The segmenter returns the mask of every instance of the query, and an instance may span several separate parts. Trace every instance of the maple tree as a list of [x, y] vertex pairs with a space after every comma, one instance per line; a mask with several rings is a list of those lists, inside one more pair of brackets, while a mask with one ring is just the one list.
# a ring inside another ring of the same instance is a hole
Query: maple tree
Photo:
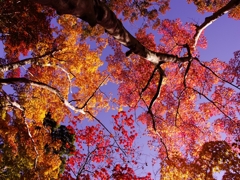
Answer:
[[[49, 1], [45, 0], [6, 0], [0, 2], [1, 8], [0, 28], [1, 40], [4, 45], [4, 57], [0, 59], [0, 96], [1, 100], [0, 123], [0, 177], [9, 178], [58, 179], [151, 179], [151, 173], [138, 174], [136, 168], [146, 168], [147, 164], [141, 162], [142, 149], [138, 146], [137, 137], [141, 136], [136, 127], [138, 122], [147, 126], [146, 133], [150, 139], [148, 144], [157, 154], [157, 159], [161, 160], [161, 178], [172, 179], [206, 178], [213, 179], [213, 172], [225, 171], [224, 178], [234, 178], [239, 175], [238, 158], [236, 154], [239, 153], [239, 129], [240, 51], [234, 52], [234, 57], [228, 63], [215, 58], [206, 62], [202, 61], [198, 48], [207, 48], [207, 40], [203, 34], [204, 30], [220, 17], [229, 11], [229, 18], [239, 19], [240, 0], [215, 1], [191, 0], [186, 1], [196, 5], [200, 13], [212, 12], [199, 26], [193, 23], [182, 23], [180, 19], [172, 20], [159, 20], [160, 15], [170, 9], [170, 0], [134, 0], [130, 1], [90, 0]], [[123, 25], [125, 21], [136, 22], [143, 18], [147, 23], [138, 29], [134, 37]], [[109, 83], [118, 83], [118, 98], [114, 97], [102, 91], [101, 87]], [[108, 126], [108, 120], [98, 118], [98, 112], [114, 109], [119, 112], [112, 117], [112, 126]], [[114, 52], [106, 57], [107, 67], [104, 71], [99, 69], [103, 63], [100, 57], [108, 45]], [[150, 31], [156, 30], [161, 37], [159, 45]], [[90, 40], [96, 42], [96, 46], [93, 50], [89, 45]], [[80, 122], [90, 119], [89, 124], [82, 127]], [[124, 54], [121, 44], [130, 49]], [[224, 134], [226, 141], [221, 141]], [[140, 110], [140, 115], [134, 115]]]
[[[43, 120], [43, 124], [28, 123], [25, 119], [21, 117], [21, 112], [15, 112], [14, 122], [11, 118], [10, 115], [5, 112], [2, 113], [6, 116], [4, 120], [1, 124], [0, 132], [1, 136], [1, 145], [0, 149], [1, 155], [1, 168], [0, 179], [18, 179], [22, 178], [33, 179], [45, 179], [52, 178], [57, 179], [59, 174], [64, 170], [66, 160], [66, 156], [71, 155], [74, 151], [74, 132], [73, 128], [64, 126], [62, 125], [58, 127], [56, 122], [52, 119], [49, 112]], [[48, 122], [55, 122], [51, 123]]]

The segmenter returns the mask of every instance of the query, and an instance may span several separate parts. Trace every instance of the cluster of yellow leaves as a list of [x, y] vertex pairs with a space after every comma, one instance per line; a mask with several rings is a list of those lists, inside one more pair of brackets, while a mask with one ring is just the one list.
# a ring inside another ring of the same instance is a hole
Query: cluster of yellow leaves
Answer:
[[17, 179], [21, 178], [32, 179], [57, 179], [60, 171], [60, 166], [62, 162], [59, 156], [52, 152], [46, 153], [45, 146], [47, 144], [49, 144], [56, 149], [60, 148], [60, 143], [53, 143], [52, 138], [50, 132], [43, 127], [42, 124], [37, 125], [34, 121], [29, 121], [21, 116], [21, 111], [17, 110], [13, 112], [13, 115], [11, 115], [4, 110], [1, 110], [1, 115], [0, 122], [0, 152], [0, 179]]
[[[89, 45], [81, 41], [82, 26], [75, 17], [69, 15], [65, 15], [58, 18], [58, 22], [61, 27], [59, 29], [55, 29], [56, 37], [53, 44], [41, 42], [35, 46], [39, 49], [36, 54], [42, 55], [48, 52], [55, 46], [57, 52], [45, 58], [38, 60], [37, 65], [32, 65], [28, 70], [27, 76], [32, 80], [44, 83], [59, 91], [65, 99], [71, 101], [73, 106], [82, 107], [93, 94], [94, 95], [87, 104], [87, 110], [91, 110], [95, 115], [99, 109], [105, 108], [109, 105], [105, 97], [99, 92], [94, 93], [107, 75], [97, 69], [104, 63], [100, 59], [100, 55], [97, 50], [91, 50]], [[70, 112], [55, 94], [45, 89], [28, 85], [30, 86], [26, 86], [27, 97], [24, 101], [24, 106], [27, 112], [26, 111], [27, 118], [32, 119], [38, 122], [41, 122], [44, 116], [48, 111], [52, 111], [52, 117], [60, 121], [62, 121], [66, 115], [70, 115]], [[83, 118], [80, 114], [78, 118]]]
[[220, 171], [224, 172], [224, 179], [234, 179], [239, 177], [239, 173], [240, 167], [239, 169], [240, 160], [236, 153], [234, 153], [229, 145], [224, 141], [211, 141], [204, 144], [202, 148], [197, 157], [193, 159], [183, 158], [176, 156], [172, 158], [161, 163], [161, 179], [184, 179], [182, 180], [194, 179], [198, 180], [205, 179], [214, 179], [215, 173], [219, 173]]

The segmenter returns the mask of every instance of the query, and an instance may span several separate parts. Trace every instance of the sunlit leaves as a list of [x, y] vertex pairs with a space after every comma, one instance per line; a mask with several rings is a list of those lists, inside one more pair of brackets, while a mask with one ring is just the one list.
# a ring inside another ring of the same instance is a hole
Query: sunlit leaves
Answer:
[[[137, 134], [134, 121], [132, 115], [128, 116], [126, 111], [122, 111], [112, 117], [113, 119], [113, 132], [107, 131], [103, 125], [105, 122], [103, 121], [99, 124], [94, 125], [83, 128], [76, 131], [76, 141], [77, 147], [76, 151], [73, 156], [70, 157], [67, 162], [68, 166], [66, 167], [67, 171], [63, 174], [63, 178], [69, 177], [68, 171], [71, 170], [76, 178], [81, 178], [89, 176], [94, 178], [107, 179], [111, 177], [115, 179], [121, 178], [126, 179], [130, 178], [130, 177], [134, 179], [143, 178], [138, 176], [134, 173], [134, 169], [137, 167], [138, 161], [137, 157], [139, 152], [139, 148], [135, 146], [136, 138]], [[150, 180], [150, 174], [145, 177]]]
[[239, 165], [240, 161], [236, 154], [232, 151], [230, 146], [224, 141], [211, 141], [213, 142], [208, 142], [204, 144], [197, 158], [193, 159], [181, 158], [177, 156], [167, 161], [162, 163], [161, 175], [161, 179], [192, 179], [190, 178], [197, 179], [214, 179], [213, 177], [214, 173], [218, 172], [223, 171], [223, 179], [231, 178], [235, 178], [239, 176]]
[[[43, 124], [30, 121], [18, 116], [19, 112], [15, 111], [13, 116], [7, 113], [7, 118], [1, 119], [0, 134], [0, 151], [1, 171], [0, 176], [2, 179], [27, 178], [39, 178], [43, 179], [50, 178], [57, 179], [60, 173], [60, 167], [65, 164], [62, 159], [64, 155], [69, 155], [70, 152], [66, 150], [66, 144], [69, 143], [68, 147], [69, 146], [73, 146], [73, 141], [69, 140], [70, 139], [66, 140], [67, 134], [60, 131], [64, 138], [56, 135], [59, 129], [63, 129], [63, 125], [51, 131], [45, 126]], [[7, 123], [7, 125], [3, 124]]]
[[[161, 22], [161, 26], [159, 28], [159, 33], [162, 34], [162, 39], [161, 37], [160, 41], [163, 45], [165, 49], [165, 52], [169, 52], [173, 54], [180, 54], [182, 49], [182, 45], [187, 44], [191, 47], [193, 46], [194, 42], [194, 38], [193, 38], [195, 31], [196, 28], [194, 24], [188, 23], [182, 24], [181, 19], [171, 20], [166, 19]], [[197, 46], [202, 48], [206, 48], [207, 44], [206, 38], [202, 35], [198, 42]]]
[[[143, 26], [136, 31], [137, 42], [149, 48], [141, 51], [149, 50], [175, 57], [186, 57], [186, 61], [181, 58], [165, 63], [163, 58], [161, 63], [153, 65], [145, 59], [133, 54], [126, 57], [120, 45], [116, 40], [118, 36], [106, 38], [103, 27], [99, 26], [92, 28], [72, 15], [64, 15], [53, 20], [54, 24], [58, 23], [55, 28], [49, 26], [50, 19], [53, 15], [52, 10], [26, 1], [0, 1], [3, 6], [0, 25], [1, 37], [5, 47], [6, 58], [1, 60], [1, 65], [9, 64], [24, 61], [25, 56], [31, 56], [31, 62], [24, 66], [20, 62], [18, 67], [3, 74], [1, 78], [22, 77], [43, 85], [34, 86], [26, 81], [10, 82], [12, 88], [10, 93], [4, 91], [5, 83], [1, 87], [1, 109], [0, 143], [0, 159], [2, 163], [1, 170], [14, 178], [25, 177], [61, 179], [111, 179], [150, 179], [150, 174], [141, 178], [135, 175], [135, 169], [140, 168], [139, 161], [139, 148], [136, 144], [136, 140], [139, 136], [135, 126], [138, 120], [148, 127], [146, 134], [150, 136], [148, 143], [151, 149], [158, 154], [157, 158], [161, 160], [161, 171], [163, 179], [200, 179], [207, 178], [211, 179], [215, 172], [226, 171], [224, 176], [233, 177], [237, 175], [231, 171], [238, 171], [237, 167], [230, 165], [238, 163], [238, 158], [226, 142], [220, 141], [226, 137], [226, 141], [232, 144], [234, 151], [239, 152], [239, 73], [239, 51], [235, 52], [234, 57], [228, 62], [215, 58], [209, 61], [203, 61], [197, 51], [197, 47], [206, 48], [207, 44], [206, 38], [202, 34], [202, 29], [192, 23], [182, 23], [180, 19], [172, 20], [165, 19], [160, 21], [159, 14], [164, 13], [169, 9], [169, 0], [159, 1], [154, 0], [148, 1], [141, 0], [127, 1], [101, 1], [109, 6], [119, 17], [131, 23], [143, 20]], [[197, 6], [200, 12], [214, 12], [230, 1], [193, 1]], [[114, 83], [118, 83], [118, 96], [112, 102], [110, 97], [101, 90], [101, 86], [105, 85], [109, 80]], [[101, 110], [108, 110], [112, 103], [119, 112], [112, 117], [113, 124], [109, 124], [108, 118], [99, 120], [96, 116]], [[104, 72], [98, 69], [104, 64], [100, 57], [107, 44], [112, 48], [113, 54], [107, 56], [108, 67]], [[228, 13], [234, 18], [238, 19], [238, 7]], [[71, 106], [82, 109], [86, 115], [80, 114], [72, 111]], [[136, 111], [135, 118], [130, 112], [120, 111], [126, 107]], [[45, 115], [50, 112], [54, 122], [50, 120], [46, 123]], [[92, 120], [81, 127], [80, 120], [84, 119]], [[74, 133], [77, 147], [75, 152], [73, 145]], [[73, 126], [58, 125], [63, 121]], [[93, 39], [96, 43], [93, 47], [88, 44]], [[204, 23], [212, 23], [206, 18]], [[106, 128], [105, 123], [109, 125], [110, 129]], [[13, 169], [14, 162], [17, 168]], [[157, 33], [152, 32], [158, 29]]]
[[[15, 0], [9, 0], [0, 2], [1, 6], [1, 20], [0, 27], [1, 37], [0, 39], [6, 44], [5, 48], [6, 54], [7, 59], [17, 58], [22, 52], [25, 56], [31, 48], [34, 48], [36, 43], [42, 39], [40, 38], [51, 38], [50, 17], [54, 16], [53, 15], [53, 11], [49, 9], [47, 10], [35, 4], [28, 0], [19, 1]], [[36, 23], [38, 25], [36, 28]]]

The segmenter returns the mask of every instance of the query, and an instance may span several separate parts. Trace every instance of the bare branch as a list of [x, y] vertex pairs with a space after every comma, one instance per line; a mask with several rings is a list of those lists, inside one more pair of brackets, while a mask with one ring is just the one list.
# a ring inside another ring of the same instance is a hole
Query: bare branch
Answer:
[[35, 162], [34, 164], [34, 168], [36, 169], [39, 156], [39, 153], [37, 149], [36, 144], [33, 138], [29, 128], [28, 124], [26, 120], [25, 114], [25, 110], [24, 107], [23, 107], [15, 101], [12, 101], [10, 97], [9, 97], [5, 91], [1, 90], [1, 91], [7, 99], [12, 106], [18, 109], [22, 112], [22, 117], [24, 118], [24, 122], [26, 126], [28, 132], [28, 136], [29, 136], [33, 144], [34, 150], [36, 154]]
[[37, 63], [37, 59], [38, 60], [42, 58], [45, 58], [47, 56], [52, 55], [56, 52], [58, 51], [55, 50], [53, 51], [48, 52], [43, 55], [37, 57], [29, 58], [15, 62], [4, 65], [0, 65], [0, 72], [5, 72], [7, 71], [16, 69], [22, 66], [24, 66], [28, 64]]
[[103, 126], [104, 129], [111, 135], [112, 135], [113, 139], [117, 145], [118, 147], [122, 152], [125, 156], [127, 156], [125, 152], [120, 146], [112, 134], [104, 124], [96, 117], [89, 111], [86, 111], [86, 113], [87, 113], [96, 120], [99, 124]]
[[199, 64], [207, 69], [214, 75], [218, 78], [222, 80], [223, 82], [227, 83], [232, 86], [240, 90], [240, 87], [236, 85], [235, 85], [232, 83], [222, 78], [218, 75], [210, 68], [200, 61], [199, 59], [195, 58], [194, 58]]
[[160, 75], [158, 85], [156, 92], [149, 105], [148, 110], [148, 114], [149, 112], [152, 117], [153, 128], [156, 132], [156, 126], [154, 117], [152, 112], [152, 108], [155, 103], [157, 99], [160, 95], [161, 88], [163, 79], [165, 75], [165, 74], [162, 68], [160, 67], [162, 66], [158, 66], [159, 73]]
[[227, 115], [219, 106], [217, 106], [216, 102], [215, 102], [209, 98], [204, 94], [193, 88], [191, 88], [192, 90], [196, 92], [200, 95], [201, 95], [210, 102], [224, 115], [231, 120], [233, 119]]
[[196, 46], [196, 45], [201, 34], [204, 30], [205, 29], [221, 16], [227, 13], [228, 13], [229, 10], [235, 8], [240, 2], [239, 0], [231, 0], [230, 2], [217, 11], [215, 12], [210, 16], [206, 17], [204, 22], [199, 26], [196, 25], [196, 32], [194, 36], [194, 43], [193, 47], [195, 50]]
[[87, 100], [81, 108], [82, 109], [86, 107], [88, 103], [98, 90], [107, 79], [109, 76], [110, 75], [106, 76], [103, 80], [95, 90], [92, 94]]
[[6, 79], [0, 79], [0, 83], [3, 84], [9, 84], [22, 83], [26, 83], [36, 87], [42, 88], [47, 90], [53, 93], [58, 96], [61, 101], [65, 104], [65, 106], [71, 109], [76, 112], [81, 112], [79, 113], [85, 114], [84, 110], [82, 108], [78, 108], [71, 105], [64, 97], [59, 90], [48, 85], [44, 83], [31, 80], [24, 78], [10, 78]]

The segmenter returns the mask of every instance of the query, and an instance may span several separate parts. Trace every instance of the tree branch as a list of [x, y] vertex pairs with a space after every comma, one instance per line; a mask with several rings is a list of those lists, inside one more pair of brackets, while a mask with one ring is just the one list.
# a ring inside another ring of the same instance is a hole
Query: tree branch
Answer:
[[47, 56], [52, 55], [56, 52], [58, 51], [54, 50], [49, 52], [48, 52], [43, 55], [37, 57], [29, 58], [15, 62], [4, 65], [0, 65], [0, 72], [4, 72], [3, 73], [7, 71], [16, 69], [22, 66], [24, 66], [28, 64], [37, 63], [35, 64], [39, 63], [36, 61]]
[[177, 116], [181, 117], [179, 118], [182, 119], [179, 111], [181, 103], [181, 97], [184, 92], [185, 92], [186, 88], [186, 86], [181, 92], [177, 99], [178, 99], [178, 103], [176, 111], [175, 120], [175, 125], [177, 128]]
[[26, 83], [36, 87], [42, 88], [47, 90], [53, 93], [58, 96], [60, 100], [64, 103], [65, 106], [71, 109], [76, 112], [81, 112], [79, 113], [85, 114], [84, 110], [82, 108], [78, 108], [71, 105], [64, 97], [59, 90], [48, 85], [44, 83], [31, 80], [24, 78], [10, 78], [6, 79], [0, 79], [0, 83], [3, 84], [9, 84], [22, 83]]
[[164, 71], [163, 70], [159, 64], [158, 68], [160, 76], [159, 79], [158, 86], [156, 92], [149, 105], [148, 110], [148, 114], [149, 112], [152, 118], [153, 128], [156, 132], [157, 131], [156, 126], [155, 120], [153, 115], [152, 108], [155, 103], [157, 99], [160, 95], [161, 88], [163, 79], [165, 75]]
[[[62, 70], [67, 76], [69, 83], [69, 90], [71, 94], [72, 92], [71, 86], [72, 88], [71, 82], [70, 73], [62, 67], [58, 65], [56, 65], [56, 67]], [[48, 64], [44, 64], [43, 67], [54, 67], [54, 65]]]
[[82, 109], [87, 106], [88, 103], [98, 90], [107, 79], [109, 76], [110, 75], [106, 76], [103, 80], [95, 90], [92, 94], [83, 105], [81, 108]]
[[12, 106], [18, 109], [22, 112], [22, 116], [24, 119], [24, 123], [26, 127], [28, 132], [28, 136], [29, 136], [33, 144], [34, 150], [36, 154], [36, 156], [34, 164], [34, 168], [36, 169], [39, 156], [39, 153], [36, 147], [36, 144], [33, 138], [29, 128], [28, 124], [26, 120], [25, 114], [25, 110], [24, 107], [23, 107], [15, 101], [12, 101], [11, 99], [4, 90], [1, 90], [1, 91]]
[[196, 25], [196, 32], [194, 36], [194, 43], [193, 47], [195, 50], [196, 46], [196, 45], [200, 36], [204, 29], [205, 29], [221, 16], [225, 14], [231, 9], [236, 7], [240, 2], [239, 0], [231, 0], [230, 2], [221, 8], [217, 11], [215, 12], [210, 16], [206, 17], [204, 22], [199, 26]]
[[92, 117], [101, 125], [102, 125], [103, 128], [111, 135], [112, 135], [112, 137], [114, 141], [117, 145], [118, 147], [122, 152], [125, 156], [127, 156], [125, 152], [120, 146], [112, 134], [104, 124], [96, 117], [89, 111], [86, 111], [86, 113], [87, 113]]
[[110, 35], [115, 38], [118, 42], [130, 49], [125, 53], [128, 57], [132, 52], [151, 62], [156, 65], [160, 62], [184, 62], [189, 60], [189, 57], [178, 57], [178, 56], [166, 53], [155, 52], [148, 49], [144, 46], [133, 36], [127, 31], [121, 22], [116, 16], [115, 14], [105, 3], [98, 0], [70, 0], [66, 2], [65, 0], [53, 1], [55, 0], [32, 0], [35, 2], [54, 8], [59, 15], [66, 14], [70, 14], [82, 19], [87, 22], [92, 26], [94, 26], [97, 24], [101, 25], [106, 31]]
[[224, 115], [231, 120], [233, 119], [227, 115], [222, 109], [221, 111], [221, 108], [217, 106], [217, 105], [214, 101], [209, 98], [204, 94], [193, 88], [191, 88], [192, 90], [196, 92], [200, 95], [201, 95], [210, 102]]
[[[126, 52], [126, 56], [129, 56], [132, 52], [151, 62], [156, 65], [160, 62], [184, 62], [189, 61], [191, 57], [178, 57], [178, 56], [166, 53], [155, 52], [150, 50], [144, 46], [133, 36], [126, 30], [121, 21], [117, 18], [115, 14], [105, 3], [98, 0], [71, 0], [67, 1], [63, 0], [56, 1], [52, 0], [32, 0], [35, 2], [54, 8], [59, 15], [66, 14], [70, 14], [82, 19], [87, 22], [92, 26], [94, 26], [97, 24], [101, 25], [106, 31], [110, 35], [115, 38], [118, 42], [130, 49]], [[239, 0], [231, 0], [230, 2], [207, 18], [205, 20], [200, 26], [196, 26], [196, 32], [194, 36], [194, 43], [193, 48], [195, 49], [199, 38], [204, 29], [212, 23], [218, 18], [229, 11], [231, 9], [235, 7], [240, 3]]]
[[162, 137], [159, 132], [155, 131], [158, 136], [159, 136], [160, 140], [160, 141], [163, 145], [166, 153], [166, 157], [169, 161], [170, 160], [169, 157], [169, 156], [166, 144], [164, 142]]
[[155, 73], [158, 69], [158, 66], [155, 66], [155, 67], [147, 83], [140, 93], [139, 97], [140, 96], [141, 99], [143, 92], [144, 94], [144, 92], [148, 87], [155, 74]]
[[232, 83], [231, 83], [228, 81], [222, 78], [218, 75], [210, 68], [200, 61], [199, 59], [195, 58], [196, 61], [202, 66], [209, 70], [211, 73], [224, 82], [240, 90], [240, 87], [236, 85], [235, 85]]

